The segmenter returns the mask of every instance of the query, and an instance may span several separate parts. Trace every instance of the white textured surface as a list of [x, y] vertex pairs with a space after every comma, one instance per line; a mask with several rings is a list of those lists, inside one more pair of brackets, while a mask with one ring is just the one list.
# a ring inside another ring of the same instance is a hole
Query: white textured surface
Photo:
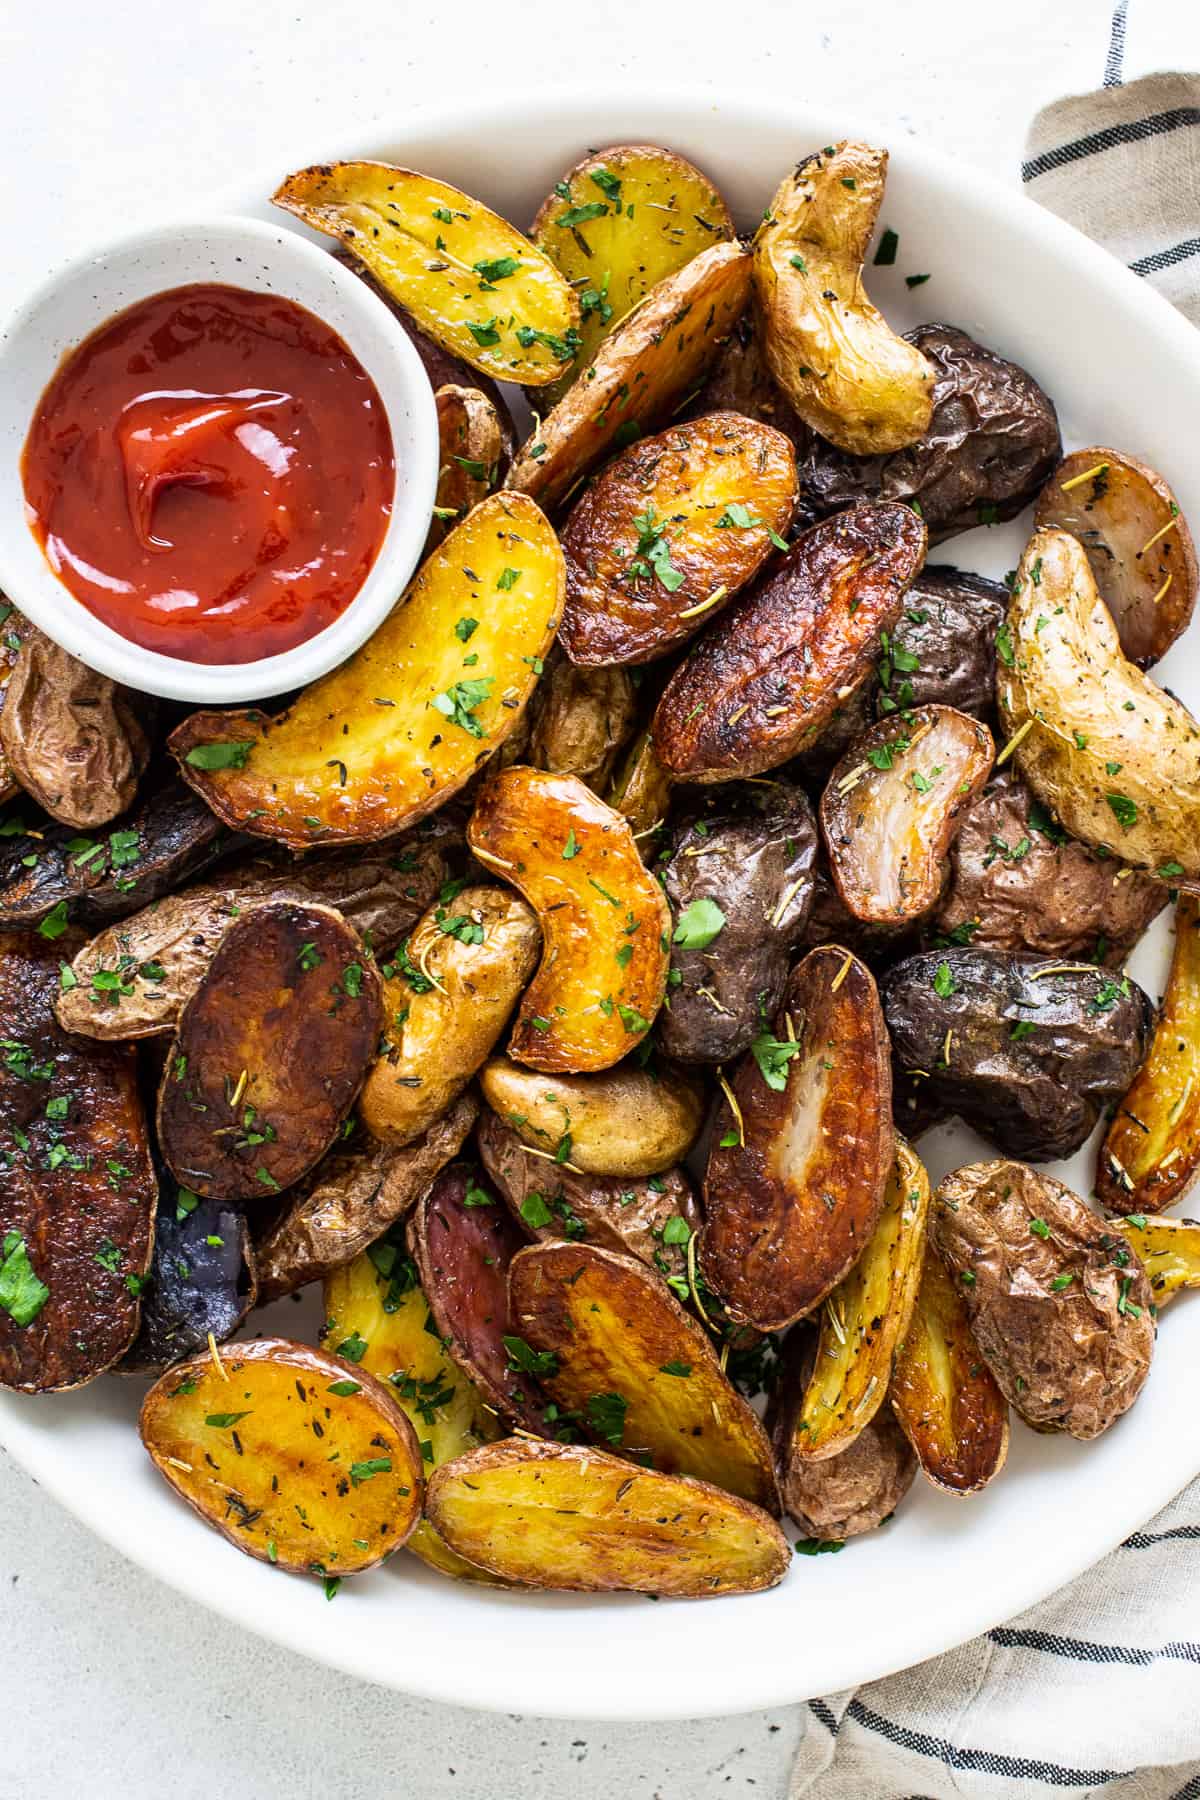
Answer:
[[[664, 82], [763, 89], [848, 107], [1014, 180], [1027, 118], [1045, 99], [1098, 81], [1107, 37], [1108, 0], [1012, 0], [998, 12], [946, 0], [743, 1], [727, 11], [702, 0], [613, 0], [572, 13], [536, 0], [507, 9], [465, 0], [437, 7], [400, 0], [340, 0], [319, 7], [281, 0], [207, 0], [180, 12], [147, 0], [0, 1], [0, 116], [5, 152], [0, 312], [57, 261], [98, 237], [144, 224], [231, 187], [239, 168], [312, 160], [363, 122], [409, 116], [449, 69], [459, 89], [520, 95], [608, 77], [620, 92]], [[205, 1613], [131, 1567], [91, 1537], [0, 1455], [0, 1687], [6, 1724], [0, 1800], [44, 1795], [198, 1800], [236, 1785], [255, 1800], [477, 1797], [481, 1800], [705, 1799], [750, 1793], [780, 1800], [803, 1709], [685, 1725], [581, 1726], [484, 1716], [403, 1698], [315, 1668]], [[538, 1669], [529, 1668], [529, 1712], [537, 1712]], [[429, 1655], [453, 1656], [453, 1644], [429, 1644]]]

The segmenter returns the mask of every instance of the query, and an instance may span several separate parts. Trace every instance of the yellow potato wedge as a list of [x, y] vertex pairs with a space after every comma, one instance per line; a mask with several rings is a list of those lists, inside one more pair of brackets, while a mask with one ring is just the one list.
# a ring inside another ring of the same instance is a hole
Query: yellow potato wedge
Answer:
[[1135, 1214], [1113, 1222], [1114, 1229], [1122, 1233], [1134, 1250], [1146, 1272], [1158, 1311], [1181, 1289], [1200, 1287], [1200, 1222], [1188, 1219], [1157, 1217]]
[[392, 833], [441, 806], [505, 740], [519, 720], [561, 616], [566, 572], [556, 537], [540, 510], [523, 496], [502, 492], [483, 501], [426, 560], [404, 599], [354, 657], [306, 689], [290, 709], [273, 719], [257, 709], [197, 712], [182, 722], [168, 742], [185, 778], [228, 825], [299, 848], [317, 844], [366, 842]]
[[527, 1146], [579, 1173], [621, 1176], [647, 1176], [661, 1173], [683, 1159], [698, 1135], [705, 1111], [700, 1086], [674, 1067], [661, 1066], [656, 1073], [629, 1065], [594, 1075], [548, 1077], [500, 1057], [489, 1060], [480, 1072], [480, 1086], [487, 1104], [516, 1132]]
[[544, 944], [541, 966], [522, 999], [508, 1049], [511, 1057], [543, 1072], [590, 1072], [609, 1068], [631, 1051], [652, 1025], [666, 994], [671, 918], [661, 887], [644, 867], [628, 823], [576, 778], [516, 765], [491, 777], [480, 791], [466, 836], [476, 858], [520, 890], [538, 917]]
[[624, 1459], [588, 1448], [510, 1439], [466, 1454], [432, 1473], [427, 1494], [427, 1517], [457, 1553], [506, 1579], [541, 1588], [596, 1592], [627, 1589], [678, 1598], [754, 1592], [776, 1585], [786, 1572], [791, 1552], [779, 1527], [766, 1512], [703, 1481], [634, 1468]]
[[312, 1573], [332, 1580], [373, 1567], [406, 1541], [420, 1519], [423, 1481], [420, 1449], [407, 1415], [385, 1385], [350, 1362], [303, 1344], [277, 1338], [230, 1346], [218, 1355], [200, 1355], [171, 1367], [148, 1391], [139, 1416], [142, 1440], [159, 1473], [202, 1518], [242, 1552], [294, 1573]]
[[862, 288], [862, 267], [882, 202], [888, 153], [851, 140], [807, 156], [780, 184], [753, 242], [755, 300], [763, 325], [763, 347], [769, 370], [800, 418], [841, 450], [864, 456], [893, 452], [916, 442], [928, 429], [932, 417], [935, 371], [919, 349], [893, 332]]
[[414, 171], [371, 160], [313, 166], [290, 176], [272, 196], [273, 202], [351, 250], [381, 285], [437, 343], [473, 367], [500, 380], [538, 387], [555, 380], [571, 363], [578, 347], [579, 301], [550, 259], [504, 219], [455, 187]]
[[498, 485], [504, 454], [504, 426], [493, 400], [479, 389], [448, 385], [435, 390], [439, 434], [440, 460], [431, 543], [440, 542], [452, 525], [462, 519]]
[[582, 1430], [655, 1469], [698, 1477], [777, 1514], [779, 1501], [769, 1441], [760, 1420], [727, 1379], [705, 1332], [684, 1310], [659, 1277], [627, 1254], [582, 1244], [560, 1242], [534, 1245], [515, 1256], [508, 1271], [511, 1328], [552, 1364], [538, 1379], [569, 1416], [579, 1415]]

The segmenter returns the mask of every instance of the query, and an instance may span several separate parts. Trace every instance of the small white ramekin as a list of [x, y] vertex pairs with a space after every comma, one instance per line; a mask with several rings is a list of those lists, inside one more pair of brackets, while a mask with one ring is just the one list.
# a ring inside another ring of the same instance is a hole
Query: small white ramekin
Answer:
[[[66, 267], [37, 290], [0, 333], [0, 588], [16, 606], [64, 648], [104, 674], [137, 689], [175, 699], [220, 704], [240, 703], [303, 686], [340, 663], [366, 640], [400, 597], [421, 555], [435, 498], [439, 458], [437, 419], [431, 386], [413, 346], [395, 317], [367, 285], [329, 254], [291, 229], [246, 218], [228, 217], [177, 224], [125, 238]], [[389, 420], [396, 466], [391, 516], [379, 554], [360, 590], [336, 621], [293, 650], [248, 663], [211, 665], [168, 657], [128, 641], [88, 611], [56, 578], [27, 522], [20, 467], [22, 449], [38, 400], [65, 354], [116, 313], [159, 292], [196, 283], [216, 283], [280, 295], [303, 306], [340, 335], [376, 385]]]

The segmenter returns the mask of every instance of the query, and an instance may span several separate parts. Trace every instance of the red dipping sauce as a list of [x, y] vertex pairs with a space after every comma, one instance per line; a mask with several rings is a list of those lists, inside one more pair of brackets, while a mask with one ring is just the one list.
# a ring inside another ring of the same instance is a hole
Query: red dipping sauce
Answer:
[[377, 557], [388, 527], [394, 486], [394, 445], [377, 387], [341, 338], [307, 310], [289, 300], [221, 285], [193, 285], [158, 294], [117, 314], [65, 358], [41, 398], [24, 447], [22, 473], [29, 522], [58, 578], [85, 607], [126, 639], [159, 653], [207, 664], [245, 663], [292, 649], [330, 625], [354, 598]]

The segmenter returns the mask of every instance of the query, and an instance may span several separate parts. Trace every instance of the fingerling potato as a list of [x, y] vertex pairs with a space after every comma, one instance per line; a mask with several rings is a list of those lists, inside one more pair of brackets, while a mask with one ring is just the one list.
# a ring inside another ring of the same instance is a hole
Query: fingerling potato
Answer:
[[672, 783], [670, 775], [657, 758], [650, 733], [644, 732], [636, 739], [605, 797], [610, 805], [627, 819], [636, 838], [648, 837], [664, 824], [671, 797]]
[[[1113, 1229], [1120, 1232], [1128, 1241], [1145, 1271], [1159, 1311], [1180, 1289], [1200, 1287], [1200, 1223], [1194, 1220], [1136, 1214], [1113, 1221]], [[1118, 1253], [1114, 1252], [1113, 1260], [1118, 1267], [1124, 1266]]]
[[434, 395], [438, 421], [440, 458], [431, 544], [441, 541], [452, 524], [462, 519], [497, 486], [504, 457], [505, 438], [504, 425], [495, 405], [485, 393], [474, 387], [445, 386], [437, 389]]
[[877, 665], [878, 686], [872, 698], [876, 716], [883, 717], [933, 703], [948, 706], [987, 722], [995, 715], [996, 637], [1007, 614], [1008, 593], [1003, 585], [947, 565], [925, 566], [909, 589], [904, 606]]
[[158, 1372], [183, 1358], [203, 1350], [210, 1336], [219, 1344], [232, 1337], [257, 1300], [254, 1254], [245, 1217], [223, 1201], [205, 1199], [171, 1181], [161, 1179], [154, 1233], [154, 1250], [148, 1281], [142, 1291], [138, 1334], [118, 1367], [123, 1370]]
[[637, 725], [637, 696], [630, 674], [619, 668], [577, 668], [556, 650], [549, 659], [530, 708], [531, 725], [528, 762], [551, 773], [575, 775], [596, 793], [602, 795], [615, 762]]
[[699, 1087], [676, 1067], [659, 1068], [656, 1073], [627, 1064], [599, 1074], [549, 1077], [499, 1057], [487, 1061], [480, 1073], [480, 1085], [487, 1104], [515, 1131], [529, 1148], [576, 1171], [593, 1175], [635, 1177], [660, 1174], [682, 1160], [700, 1132], [704, 1109]]

